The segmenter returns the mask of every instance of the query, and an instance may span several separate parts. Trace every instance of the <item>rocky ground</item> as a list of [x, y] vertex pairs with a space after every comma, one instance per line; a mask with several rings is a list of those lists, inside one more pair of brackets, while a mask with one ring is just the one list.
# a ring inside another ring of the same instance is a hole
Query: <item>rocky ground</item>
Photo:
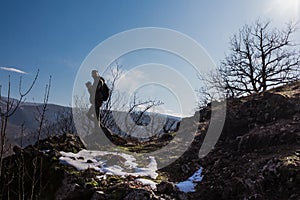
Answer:
[[[262, 93], [236, 99], [227, 100], [227, 113], [225, 125], [220, 138], [214, 149], [202, 159], [198, 158], [199, 149], [204, 138], [209, 124], [211, 108], [210, 104], [200, 111], [199, 127], [193, 142], [189, 149], [174, 163], [158, 171], [158, 176], [156, 180], [156, 190], [135, 180], [137, 179], [131, 176], [123, 177], [111, 175], [104, 176], [101, 172], [91, 169], [79, 171], [72, 167], [60, 163], [60, 151], [71, 152], [75, 153], [85, 148], [79, 138], [71, 134], [56, 136], [40, 141], [35, 146], [29, 146], [24, 149], [14, 147], [15, 154], [4, 159], [3, 178], [0, 182], [2, 190], [0, 199], [35, 199], [83, 199], [198, 199], [292, 199], [300, 199], [300, 81]], [[196, 192], [184, 193], [178, 190], [175, 183], [185, 180], [201, 167], [203, 167], [203, 180], [196, 187]], [[150, 143], [144, 147], [148, 150], [160, 147], [162, 143], [168, 143], [168, 139], [156, 143]], [[132, 150], [144, 151], [141, 147]], [[125, 141], [121, 140], [122, 145], [126, 147]]]
[[296, 199], [300, 199], [300, 82], [270, 90], [270, 91], [238, 99], [229, 100], [227, 106], [227, 115], [225, 125], [221, 137], [214, 150], [205, 157], [199, 161], [204, 170], [203, 174], [204, 176], [203, 181], [198, 185], [196, 193], [190, 194], [190, 199]]

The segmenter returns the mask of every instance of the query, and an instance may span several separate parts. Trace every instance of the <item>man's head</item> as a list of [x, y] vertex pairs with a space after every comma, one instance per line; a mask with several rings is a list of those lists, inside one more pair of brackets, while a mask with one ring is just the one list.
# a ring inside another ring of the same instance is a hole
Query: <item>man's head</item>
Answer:
[[97, 70], [92, 70], [92, 73], [91, 74], [94, 79], [97, 77], [99, 77], [99, 74]]

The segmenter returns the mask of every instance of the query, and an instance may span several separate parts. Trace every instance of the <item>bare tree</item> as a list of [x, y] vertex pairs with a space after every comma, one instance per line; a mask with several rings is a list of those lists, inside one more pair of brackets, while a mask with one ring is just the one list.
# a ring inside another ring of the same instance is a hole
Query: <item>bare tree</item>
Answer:
[[225, 57], [219, 68], [219, 72], [222, 79], [221, 85], [233, 95], [251, 94], [267, 90], [268, 88], [297, 80], [300, 76], [299, 70], [300, 68], [300, 54], [295, 47], [297, 46], [291, 39], [296, 30], [296, 24], [291, 23], [287, 24], [285, 29], [271, 28], [270, 25], [270, 21], [262, 22], [261, 20], [257, 20], [253, 25], [246, 25], [236, 34], [231, 38], [230, 45], [230, 54]]
[[122, 100], [121, 99], [122, 97], [116, 93], [115, 88], [117, 80], [119, 79], [122, 73], [121, 68], [121, 67], [117, 61], [116, 64], [114, 66], [110, 66], [109, 71], [110, 69], [111, 80], [108, 80], [108, 84], [110, 89], [110, 93], [108, 98], [106, 102], [105, 101], [101, 109], [101, 117], [100, 119], [102, 124], [103, 124], [108, 127], [112, 126], [112, 122], [111, 119], [110, 121], [112, 108], [114, 108], [115, 109], [124, 107], [124, 105], [121, 105]]
[[37, 119], [39, 123], [39, 126], [37, 132], [37, 143], [38, 145], [41, 138], [41, 135], [45, 121], [46, 121], [46, 113], [48, 105], [49, 98], [51, 85], [51, 79], [52, 77], [50, 75], [49, 79], [48, 84], [46, 84], [45, 88], [44, 97], [43, 101], [42, 108], [37, 107], [38, 115], [39, 113], [39, 118]]
[[158, 100], [152, 100], [152, 99], [144, 101], [138, 100], [137, 94], [135, 93], [133, 97], [133, 101], [129, 104], [131, 104], [129, 109], [128, 112], [129, 113], [137, 112], [136, 111], [136, 109], [142, 107], [142, 109], [139, 109], [137, 113], [139, 113], [138, 114], [135, 120], [135, 123], [138, 124], [141, 119], [147, 111], [154, 107], [155, 107], [165, 104], [162, 101]]
[[[43, 168], [43, 158], [41, 157], [35, 156], [32, 161], [33, 170], [31, 180], [31, 191], [30, 200], [37, 199], [40, 197], [42, 189], [43, 183], [42, 184]], [[51, 77], [50, 75], [48, 84], [46, 84], [45, 89], [43, 102], [42, 107], [40, 110], [37, 106], [37, 110], [39, 114], [40, 115], [38, 120], [39, 122], [39, 126], [37, 132], [37, 140], [36, 145], [39, 147], [41, 136], [43, 129], [44, 124], [46, 119], [46, 115], [48, 104], [50, 92], [51, 84]], [[39, 183], [39, 186], [37, 186], [37, 183]]]
[[54, 122], [50, 122], [48, 121], [43, 129], [43, 134], [47, 136], [48, 137], [55, 135], [70, 134], [74, 134], [76, 133], [76, 129], [74, 123], [72, 112], [71, 108], [66, 107], [56, 113], [56, 117]]
[[[125, 124], [124, 124], [128, 132], [128, 134], [130, 134], [135, 131], [136, 128], [141, 125], [145, 125], [150, 128], [148, 128], [147, 138], [153, 135], [160, 133], [158, 132], [163, 129], [163, 126], [159, 127], [156, 127], [160, 124], [161, 120], [161, 119], [158, 114], [154, 114], [154, 112], [150, 113], [152, 114], [147, 114], [150, 110], [154, 110], [157, 107], [164, 104], [162, 101], [158, 100], [149, 99], [147, 100], [143, 100], [139, 99], [139, 98], [136, 93], [133, 96], [132, 100], [130, 103], [129, 108], [127, 112], [127, 116], [125, 119]], [[135, 123], [128, 123], [128, 117], [134, 122]], [[150, 122], [146, 124], [147, 118], [149, 118]], [[152, 119], [151, 121], [150, 117], [151, 115]]]
[[28, 89], [24, 92], [22, 92], [22, 77], [20, 77], [19, 86], [19, 97], [20, 98], [16, 99], [11, 98], [11, 84], [10, 75], [9, 78], [8, 83], [7, 96], [6, 98], [2, 98], [2, 94], [0, 92], [0, 118], [1, 122], [0, 139], [0, 179], [2, 176], [2, 169], [3, 159], [6, 151], [7, 151], [6, 147], [7, 137], [7, 130], [8, 120], [16, 111], [24, 101], [25, 97], [27, 96], [34, 86], [39, 74], [39, 70], [38, 70], [31, 84]]

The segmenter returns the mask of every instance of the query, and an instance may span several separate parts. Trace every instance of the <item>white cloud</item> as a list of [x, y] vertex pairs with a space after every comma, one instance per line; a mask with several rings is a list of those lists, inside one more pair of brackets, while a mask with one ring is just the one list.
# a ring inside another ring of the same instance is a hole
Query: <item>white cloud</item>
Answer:
[[28, 74], [28, 73], [18, 69], [10, 67], [0, 67], [1, 70], [9, 71], [18, 73], [23, 74]]
[[145, 75], [143, 71], [137, 70], [132, 70], [130, 71], [124, 71], [120, 78], [117, 82], [116, 87], [116, 89], [126, 93], [133, 94], [132, 92], [136, 91], [134, 90], [136, 89], [144, 83], [147, 77]]

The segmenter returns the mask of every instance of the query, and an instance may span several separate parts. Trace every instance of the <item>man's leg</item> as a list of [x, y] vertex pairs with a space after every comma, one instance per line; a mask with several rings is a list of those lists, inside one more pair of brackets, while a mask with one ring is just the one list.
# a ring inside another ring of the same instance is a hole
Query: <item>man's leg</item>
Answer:
[[98, 101], [96, 102], [95, 103], [95, 110], [96, 116], [98, 123], [98, 127], [100, 127], [100, 120], [101, 122], [100, 115], [100, 108], [102, 105], [102, 101]]
[[96, 104], [95, 107], [95, 127], [97, 127], [98, 126], [99, 128], [99, 117], [100, 109], [99, 105]]
[[86, 116], [87, 116], [89, 120], [94, 120], [95, 116], [95, 112], [94, 114], [95, 109], [93, 105], [89, 108], [89, 109], [87, 113], [86, 112]]

